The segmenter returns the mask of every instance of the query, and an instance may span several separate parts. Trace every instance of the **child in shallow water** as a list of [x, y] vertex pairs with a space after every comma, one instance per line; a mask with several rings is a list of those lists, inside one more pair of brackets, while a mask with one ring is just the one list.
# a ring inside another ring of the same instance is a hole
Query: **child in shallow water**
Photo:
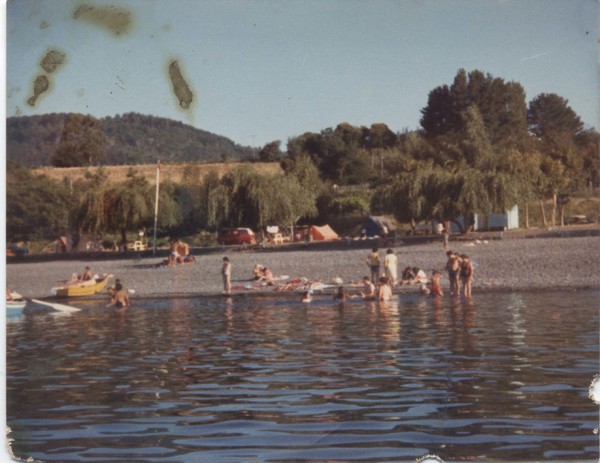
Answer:
[[305, 291], [302, 296], [302, 298], [301, 302], [306, 303], [310, 303], [312, 300], [312, 293], [311, 295], [310, 291]]
[[442, 274], [441, 272], [437, 270], [433, 270], [431, 278], [431, 296], [436, 297], [436, 296], [443, 297], [443, 293], [441, 285], [441, 280]]

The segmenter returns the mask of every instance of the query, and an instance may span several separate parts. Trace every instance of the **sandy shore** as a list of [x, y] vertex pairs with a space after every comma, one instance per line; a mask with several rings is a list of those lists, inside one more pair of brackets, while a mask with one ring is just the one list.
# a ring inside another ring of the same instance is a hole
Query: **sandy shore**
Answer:
[[[124, 281], [127, 287], [135, 291], [135, 297], [150, 297], [172, 295], [182, 296], [216, 294], [222, 291], [221, 265], [223, 256], [227, 255], [231, 260], [233, 285], [248, 285], [254, 264], [259, 263], [273, 269], [274, 275], [288, 275], [293, 278], [302, 277], [327, 283], [338, 276], [346, 283], [358, 281], [369, 272], [365, 260], [369, 249], [315, 250], [308, 249], [261, 252], [229, 249], [200, 256], [195, 264], [180, 265], [174, 268], [157, 267], [163, 258], [155, 257], [95, 261], [67, 260], [37, 263], [15, 263], [6, 265], [7, 286], [28, 298], [43, 298], [51, 295], [51, 288], [59, 285], [58, 281], [67, 278], [74, 272], [81, 273], [85, 265], [89, 265], [95, 273], [110, 273]], [[600, 236], [469, 241], [451, 242], [452, 250], [468, 255], [475, 264], [474, 291], [495, 290], [559, 288], [570, 289], [600, 287]], [[399, 259], [399, 273], [407, 265], [423, 268], [429, 274], [434, 269], [444, 269], [447, 258], [440, 242], [426, 244], [400, 245], [393, 248]], [[444, 271], [443, 287], [448, 288], [448, 281]], [[383, 258], [385, 249], [380, 251]]]

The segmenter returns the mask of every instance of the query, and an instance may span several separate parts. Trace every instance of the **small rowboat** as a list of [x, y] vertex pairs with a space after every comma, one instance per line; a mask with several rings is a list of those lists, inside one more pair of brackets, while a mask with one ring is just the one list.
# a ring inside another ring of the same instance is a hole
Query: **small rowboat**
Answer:
[[10, 318], [10, 317], [14, 317], [22, 315], [23, 311], [27, 304], [27, 300], [7, 300], [6, 303], [6, 316]]
[[108, 282], [108, 279], [113, 275], [104, 274], [102, 277], [79, 283], [72, 283], [55, 289], [55, 295], [61, 297], [69, 297], [90, 296], [99, 292], [105, 288]]

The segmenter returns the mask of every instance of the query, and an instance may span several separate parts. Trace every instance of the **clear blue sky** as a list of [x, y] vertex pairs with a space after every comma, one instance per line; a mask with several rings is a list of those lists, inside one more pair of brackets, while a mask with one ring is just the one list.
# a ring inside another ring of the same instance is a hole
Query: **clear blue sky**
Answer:
[[[438, 86], [451, 83], [458, 69], [477, 70], [524, 85], [528, 102], [542, 92], [562, 95], [588, 127], [599, 128], [598, 69], [598, 0], [268, 0], [127, 0], [103, 1], [39, 0], [8, 0], [7, 7], [7, 116], [65, 112], [79, 112], [101, 117], [133, 112], [175, 119], [227, 137], [242, 145], [260, 146], [277, 139], [284, 145], [289, 137], [336, 126], [340, 121], [361, 126], [383, 121], [394, 131], [419, 128], [420, 111], [426, 104], [429, 91]], [[116, 5], [130, 12], [132, 21], [129, 30], [117, 37], [102, 26], [72, 16], [80, 4], [99, 6]], [[39, 62], [49, 48], [57, 48], [67, 55], [66, 63], [51, 75], [51, 89], [39, 97], [34, 108], [27, 105], [35, 78], [41, 71]], [[194, 95], [194, 103], [187, 111], [180, 108], [170, 85], [167, 67], [176, 58]]]

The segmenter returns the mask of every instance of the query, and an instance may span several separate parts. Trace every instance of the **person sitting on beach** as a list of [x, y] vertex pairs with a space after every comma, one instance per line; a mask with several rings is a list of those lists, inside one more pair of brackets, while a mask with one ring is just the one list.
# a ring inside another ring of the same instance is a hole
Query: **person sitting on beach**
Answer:
[[304, 303], [310, 303], [312, 300], [312, 295], [310, 291], [305, 291], [302, 296], [301, 302]]
[[272, 272], [269, 268], [265, 267], [264, 267], [262, 271], [262, 273], [256, 281], [261, 282], [265, 282], [268, 284], [272, 284], [273, 277], [273, 273]]
[[439, 270], [435, 270], [432, 272], [431, 281], [431, 296], [436, 297], [436, 296], [443, 297], [443, 293], [441, 285], [441, 280], [442, 274]]
[[466, 254], [461, 254], [460, 273], [460, 279], [463, 286], [463, 294], [465, 298], [471, 298], [471, 287], [473, 279], [473, 272], [474, 274], [473, 266], [469, 258]]
[[188, 244], [179, 240], [177, 240], [176, 245], [177, 252], [179, 256], [179, 263], [190, 262], [189, 258], [191, 257], [190, 254], [190, 249]]
[[384, 276], [379, 279], [377, 298], [378, 301], [387, 301], [393, 298], [392, 290], [389, 284], [389, 279]]
[[168, 266], [174, 266], [183, 261], [181, 256], [178, 251], [178, 243], [177, 241], [173, 241], [170, 246], [170, 253], [168, 261]]
[[366, 291], [365, 292], [361, 292], [361, 295], [362, 299], [367, 300], [372, 300], [376, 299], [376, 290], [375, 286], [368, 276], [364, 276], [363, 279], [363, 283], [366, 289]]
[[114, 288], [116, 292], [115, 292], [113, 298], [112, 296], [111, 301], [106, 307], [108, 308], [114, 305], [117, 310], [122, 309], [129, 307], [130, 303], [128, 293], [123, 287], [122, 283], [117, 283]]

